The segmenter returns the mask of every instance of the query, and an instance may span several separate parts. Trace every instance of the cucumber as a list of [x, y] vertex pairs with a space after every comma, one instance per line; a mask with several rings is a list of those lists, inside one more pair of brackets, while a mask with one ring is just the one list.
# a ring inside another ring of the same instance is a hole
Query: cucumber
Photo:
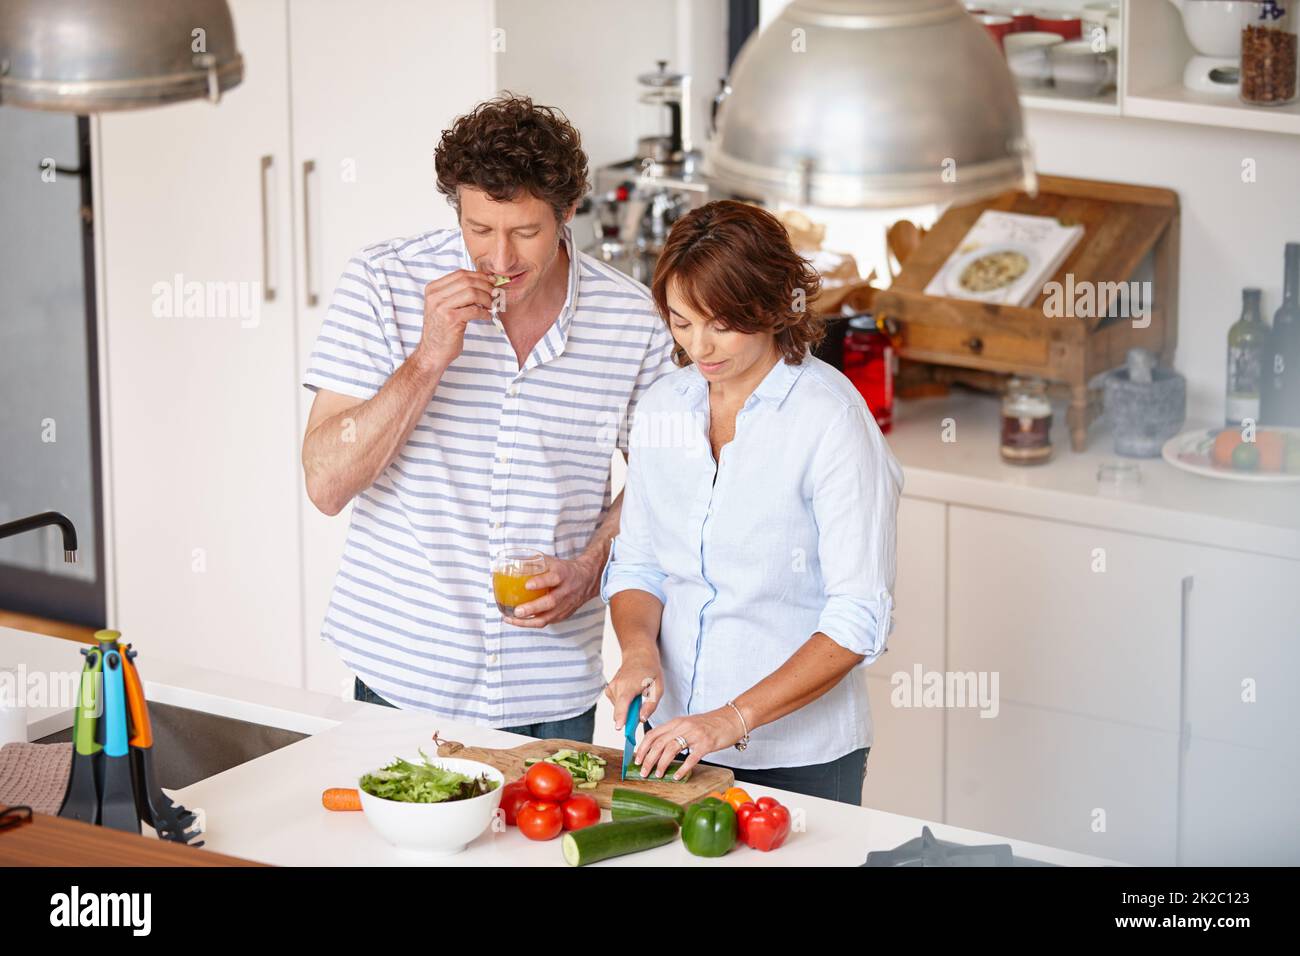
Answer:
[[565, 862], [572, 866], [581, 866], [619, 856], [646, 850], [672, 842], [678, 834], [678, 825], [672, 818], [665, 816], [643, 816], [635, 818], [597, 824], [565, 833], [562, 839], [562, 850]]
[[675, 761], [669, 765], [662, 778], [653, 776], [649, 777], [642, 775], [640, 765], [633, 763], [628, 765], [625, 779], [650, 780], [663, 783], [682, 783], [689, 780], [693, 772], [689, 771], [680, 779], [673, 779], [673, 775], [682, 765], [682, 761]]
[[648, 816], [662, 816], [672, 818], [679, 826], [684, 818], [685, 808], [679, 804], [650, 794], [623, 788], [616, 788], [613, 792], [611, 804], [611, 813], [614, 820], [620, 820]]

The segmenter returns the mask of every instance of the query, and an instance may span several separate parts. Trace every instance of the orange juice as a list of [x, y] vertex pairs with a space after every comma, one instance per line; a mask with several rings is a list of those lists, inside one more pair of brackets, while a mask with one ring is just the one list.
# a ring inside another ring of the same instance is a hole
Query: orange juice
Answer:
[[517, 575], [499, 572], [493, 572], [493, 589], [497, 605], [502, 614], [512, 616], [518, 606], [537, 599], [550, 592], [550, 588], [535, 589], [531, 590], [526, 588], [525, 583], [536, 575], [532, 572]]
[[530, 590], [525, 586], [527, 581], [544, 573], [546, 569], [545, 556], [534, 550], [523, 548], [506, 548], [499, 552], [492, 562], [492, 579], [494, 598], [501, 613], [506, 616], [513, 616], [517, 607], [541, 597], [550, 592], [550, 587]]

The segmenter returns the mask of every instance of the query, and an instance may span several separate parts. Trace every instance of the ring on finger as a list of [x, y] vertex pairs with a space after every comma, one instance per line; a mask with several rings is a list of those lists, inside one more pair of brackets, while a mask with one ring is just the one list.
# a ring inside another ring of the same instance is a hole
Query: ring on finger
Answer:
[[679, 745], [679, 751], [689, 752], [690, 748], [688, 743], [682, 735], [677, 735], [674, 739]]

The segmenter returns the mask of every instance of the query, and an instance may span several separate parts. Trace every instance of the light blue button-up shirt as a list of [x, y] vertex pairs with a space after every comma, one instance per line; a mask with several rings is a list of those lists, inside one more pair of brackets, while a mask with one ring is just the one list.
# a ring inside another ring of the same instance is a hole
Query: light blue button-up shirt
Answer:
[[865, 659], [828, 693], [797, 711], [755, 730], [744, 753], [729, 747], [704, 759], [736, 768], [754, 769], [811, 765], [831, 761], [873, 742], [865, 668], [881, 654], [891, 630], [896, 559], [896, 511], [903, 480], [901, 469], [860, 394], [839, 371], [810, 355], [797, 367], [778, 361], [738, 412], [734, 439], [722, 448], [716, 468], [708, 438], [709, 386], [695, 366], [678, 369], [658, 380], [645, 394], [631, 423], [629, 469], [618, 533], [601, 581], [604, 600], [629, 588], [649, 592], [664, 604], [659, 642], [665, 687], [651, 724], [724, 706], [776, 670], [818, 631]]

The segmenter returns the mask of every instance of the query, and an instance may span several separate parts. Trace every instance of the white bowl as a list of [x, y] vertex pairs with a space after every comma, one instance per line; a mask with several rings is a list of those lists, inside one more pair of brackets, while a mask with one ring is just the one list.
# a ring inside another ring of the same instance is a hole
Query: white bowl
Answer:
[[[432, 761], [445, 768], [473, 777], [484, 775], [498, 784], [490, 793], [467, 799], [442, 803], [412, 803], [390, 800], [370, 795], [358, 785], [364, 817], [384, 839], [406, 853], [428, 856], [441, 856], [457, 853], [487, 829], [500, 802], [505, 781], [502, 773], [491, 765], [466, 759], [431, 757]], [[413, 763], [420, 763], [419, 755], [405, 757]]]
[[1065, 42], [1061, 35], [1044, 31], [1027, 31], [1007, 35], [1003, 42], [1009, 68], [1021, 87], [1045, 87], [1052, 81], [1049, 54], [1050, 48]]

